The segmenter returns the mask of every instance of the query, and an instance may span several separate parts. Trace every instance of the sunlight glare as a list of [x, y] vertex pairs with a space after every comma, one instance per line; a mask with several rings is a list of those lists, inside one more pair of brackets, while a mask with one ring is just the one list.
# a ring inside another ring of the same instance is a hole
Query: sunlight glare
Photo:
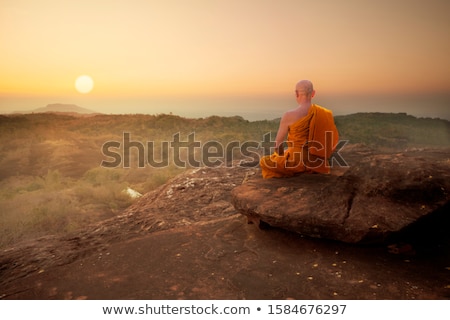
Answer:
[[91, 77], [87, 75], [82, 75], [78, 77], [75, 82], [75, 86], [77, 91], [83, 94], [87, 94], [88, 93], [93, 89], [94, 83]]

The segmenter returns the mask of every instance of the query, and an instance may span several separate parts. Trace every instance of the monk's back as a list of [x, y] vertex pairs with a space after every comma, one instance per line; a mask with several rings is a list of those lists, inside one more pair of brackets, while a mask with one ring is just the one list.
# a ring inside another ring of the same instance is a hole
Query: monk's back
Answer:
[[[292, 176], [306, 171], [322, 173], [330, 173], [330, 168], [327, 160], [337, 142], [338, 135], [331, 112], [315, 104], [312, 104], [311, 100], [315, 95], [315, 91], [310, 80], [302, 80], [297, 83], [295, 88], [296, 100], [298, 107], [283, 114], [275, 140], [275, 150], [272, 154], [264, 156], [260, 160], [260, 166], [262, 170], [262, 176], [265, 178], [282, 177]], [[310, 141], [316, 145], [320, 144], [327, 147], [314, 151], [314, 148], [310, 148]], [[330, 130], [333, 136], [333, 140], [332, 144], [326, 144], [327, 134]], [[286, 141], [288, 145], [286, 150], [284, 145]], [[314, 156], [310, 159], [311, 154]], [[320, 161], [316, 160], [321, 157]]]
[[288, 111], [285, 115], [288, 125], [290, 126], [301, 119], [307, 116], [311, 108], [311, 107], [303, 109], [298, 108]]
[[309, 125], [311, 118], [313, 114], [311, 111], [312, 108], [309, 108], [305, 114], [304, 112], [293, 114], [290, 123], [288, 127], [288, 135], [287, 140], [293, 143], [292, 147], [302, 147], [308, 138], [309, 132]]

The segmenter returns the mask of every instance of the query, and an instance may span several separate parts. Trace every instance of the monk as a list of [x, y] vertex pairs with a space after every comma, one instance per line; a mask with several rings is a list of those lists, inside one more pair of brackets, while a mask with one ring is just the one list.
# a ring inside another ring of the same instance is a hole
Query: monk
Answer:
[[[330, 173], [329, 159], [335, 149], [338, 142], [338, 132], [334, 122], [333, 116], [331, 111], [315, 104], [312, 104], [311, 100], [315, 95], [315, 91], [310, 80], [301, 80], [296, 85], [296, 99], [298, 104], [297, 108], [288, 111], [282, 116], [276, 138], [275, 145], [275, 153], [261, 158], [260, 163], [263, 178], [284, 177], [289, 177], [297, 174], [306, 172], [317, 173]], [[284, 143], [286, 139], [288, 149], [284, 150]]]

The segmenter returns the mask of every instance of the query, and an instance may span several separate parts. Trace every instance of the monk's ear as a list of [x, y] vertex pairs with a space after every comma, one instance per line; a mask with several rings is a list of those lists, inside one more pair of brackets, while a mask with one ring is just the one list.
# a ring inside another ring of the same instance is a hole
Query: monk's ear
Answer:
[[313, 98], [315, 95], [315, 90], [313, 90], [311, 94], [311, 98]]

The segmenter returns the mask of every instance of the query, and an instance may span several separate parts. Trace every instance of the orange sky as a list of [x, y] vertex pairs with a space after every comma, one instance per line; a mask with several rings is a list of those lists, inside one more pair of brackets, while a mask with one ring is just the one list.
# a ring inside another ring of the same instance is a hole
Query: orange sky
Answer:
[[[321, 92], [329, 93], [406, 92], [450, 92], [450, 42], [447, 37], [450, 27], [450, 0], [378, 0], [312, 1], [290, 0], [235, 0], [225, 1], [203, 0], [77, 0], [0, 0], [0, 99], [11, 101], [19, 97], [81, 98], [74, 85], [77, 76], [88, 73], [94, 80], [94, 90], [82, 98], [98, 101], [104, 97], [112, 97], [140, 99], [169, 96], [263, 95], [291, 93], [297, 79], [310, 78]], [[8, 106], [0, 101], [0, 111]]]

